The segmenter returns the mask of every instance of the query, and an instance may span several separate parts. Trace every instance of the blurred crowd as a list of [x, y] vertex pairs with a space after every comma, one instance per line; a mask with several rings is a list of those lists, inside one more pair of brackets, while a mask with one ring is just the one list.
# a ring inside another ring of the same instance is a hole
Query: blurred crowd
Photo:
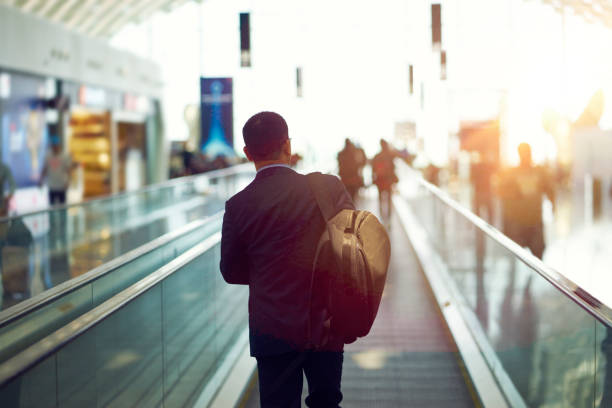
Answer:
[[518, 166], [502, 168], [493, 154], [486, 154], [472, 163], [470, 171], [472, 188], [472, 208], [475, 213], [492, 224], [496, 222], [495, 200], [499, 200], [501, 213], [499, 217], [503, 233], [522, 246], [530, 249], [535, 256], [542, 258], [545, 247], [543, 218], [542, 211], [543, 199], [548, 198], [554, 209], [556, 201], [556, 191], [558, 187], [558, 183], [553, 171], [548, 167], [533, 164], [530, 144], [522, 143], [518, 146], [519, 162]]
[[337, 155], [338, 167], [338, 172], [341, 180], [354, 201], [357, 200], [360, 189], [366, 186], [363, 171], [367, 164], [371, 165], [372, 175], [372, 184], [376, 186], [378, 191], [380, 215], [384, 223], [389, 227], [392, 210], [392, 194], [394, 186], [398, 181], [398, 177], [396, 173], [394, 161], [397, 157], [410, 165], [414, 159], [414, 155], [410, 154], [407, 150], [400, 150], [396, 149], [383, 139], [380, 140], [380, 150], [373, 158], [368, 159], [363, 149], [347, 138], [344, 147]]
[[[535, 165], [532, 159], [531, 147], [523, 142], [518, 148], [520, 163], [513, 167], [501, 167], [497, 155], [490, 153], [476, 155], [470, 166], [470, 175], [472, 206], [472, 211], [488, 222], [500, 228], [503, 233], [520, 245], [529, 249], [535, 256], [542, 258], [545, 247], [543, 218], [542, 209], [544, 200], [548, 199], [555, 210], [556, 191], [563, 182], [549, 166]], [[398, 150], [385, 140], [380, 140], [380, 150], [373, 158], [367, 158], [364, 150], [349, 139], [346, 138], [344, 147], [337, 155], [339, 176], [354, 200], [358, 198], [360, 189], [366, 186], [363, 169], [369, 165], [372, 172], [371, 184], [376, 186], [378, 191], [379, 209], [382, 220], [389, 226], [392, 208], [392, 194], [398, 179], [394, 162], [396, 158], [412, 165], [416, 156], [405, 150]], [[430, 164], [419, 169], [424, 179], [435, 185], [439, 185], [442, 174], [449, 170]]]

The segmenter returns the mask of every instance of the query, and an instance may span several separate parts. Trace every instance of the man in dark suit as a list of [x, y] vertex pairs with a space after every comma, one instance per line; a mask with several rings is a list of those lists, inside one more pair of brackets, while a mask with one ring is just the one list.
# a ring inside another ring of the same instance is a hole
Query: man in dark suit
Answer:
[[[249, 322], [251, 355], [257, 358], [261, 407], [300, 407], [303, 372], [307, 377], [309, 393], [305, 403], [310, 407], [337, 407], [342, 398], [340, 387], [343, 357], [343, 341], [326, 332], [324, 323], [327, 318], [325, 307], [327, 280], [323, 274], [312, 274], [312, 266], [318, 241], [326, 225], [305, 176], [290, 169], [291, 147], [286, 121], [274, 112], [261, 112], [250, 118], [243, 127], [244, 151], [248, 159], [254, 163], [258, 173], [253, 182], [226, 202], [223, 224], [220, 269], [227, 283], [249, 285]], [[353, 202], [337, 176], [324, 176], [337, 210], [354, 209]]]

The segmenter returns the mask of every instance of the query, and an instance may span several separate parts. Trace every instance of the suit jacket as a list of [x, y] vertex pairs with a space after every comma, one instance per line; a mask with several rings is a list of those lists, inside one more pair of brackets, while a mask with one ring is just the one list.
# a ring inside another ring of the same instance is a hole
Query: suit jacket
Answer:
[[[226, 202], [222, 231], [220, 270], [227, 283], [249, 285], [249, 320], [251, 355], [256, 356], [272, 355], [307, 348], [309, 317], [315, 316], [311, 323], [311, 330], [320, 330], [323, 324], [321, 310], [309, 313], [310, 307], [321, 308], [325, 294], [321, 292], [326, 285], [312, 282], [312, 265], [318, 241], [325, 227], [325, 223], [307, 181], [307, 177], [285, 167], [272, 167], [259, 171], [253, 182]], [[352, 201], [343, 185], [336, 176], [324, 175], [337, 210], [354, 209]], [[315, 296], [314, 306], [311, 306], [311, 290]], [[342, 342], [334, 348], [342, 349]]]

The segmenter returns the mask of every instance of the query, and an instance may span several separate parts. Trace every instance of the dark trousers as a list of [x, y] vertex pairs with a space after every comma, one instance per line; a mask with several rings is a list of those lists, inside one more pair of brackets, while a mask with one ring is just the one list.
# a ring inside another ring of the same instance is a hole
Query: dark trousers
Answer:
[[49, 190], [49, 201], [50, 205], [61, 204], [65, 204], [66, 200], [66, 191], [59, 191]]
[[342, 399], [341, 386], [341, 379], [343, 359], [343, 352], [292, 352], [273, 356], [257, 357], [261, 408], [301, 408], [301, 397], [303, 382], [303, 373], [305, 374], [308, 384], [309, 395], [306, 399], [306, 406], [313, 408], [337, 408]]

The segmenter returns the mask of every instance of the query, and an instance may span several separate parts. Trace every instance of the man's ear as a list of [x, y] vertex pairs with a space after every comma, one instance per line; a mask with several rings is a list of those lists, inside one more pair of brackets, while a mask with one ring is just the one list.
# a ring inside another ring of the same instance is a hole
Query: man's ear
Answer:
[[283, 153], [289, 157], [291, 157], [291, 144], [290, 139], [286, 139], [283, 145]]
[[250, 162], [252, 162], [254, 161], [250, 153], [249, 152], [247, 147], [245, 146], [243, 149], [243, 151], [245, 154], [247, 158]]

